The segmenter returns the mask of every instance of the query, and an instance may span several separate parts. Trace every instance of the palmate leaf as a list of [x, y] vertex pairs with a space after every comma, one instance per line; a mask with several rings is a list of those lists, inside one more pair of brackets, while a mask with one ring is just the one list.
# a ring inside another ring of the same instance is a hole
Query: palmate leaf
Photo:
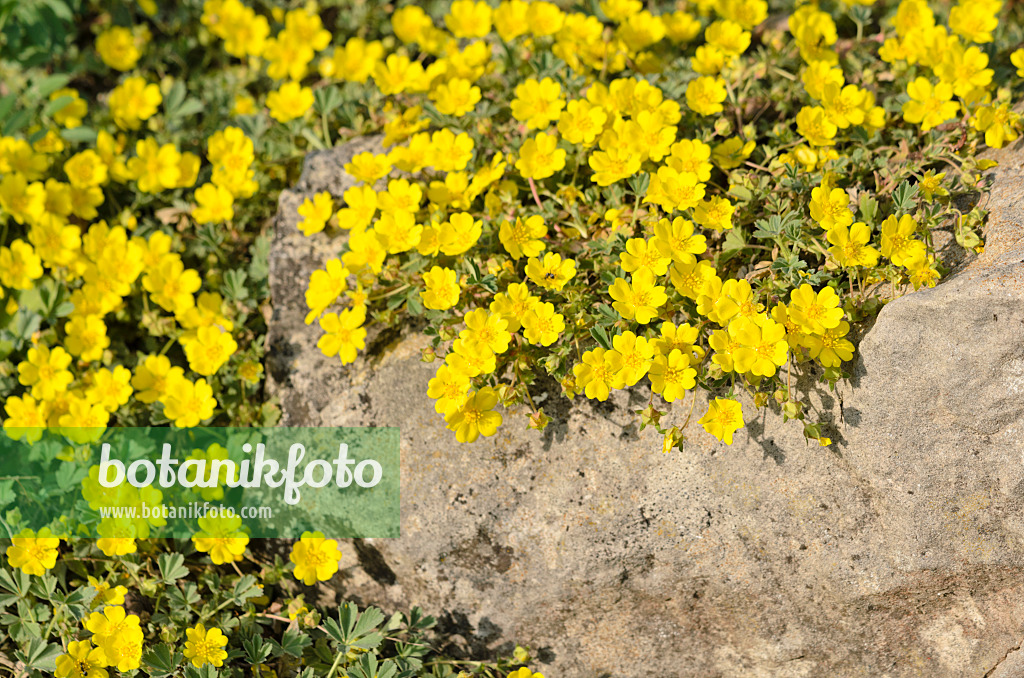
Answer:
[[894, 190], [892, 195], [895, 209], [898, 214], [908, 213], [914, 210], [916, 206], [916, 199], [919, 188], [917, 184], [911, 184], [905, 180]]
[[371, 649], [383, 642], [383, 635], [375, 630], [384, 621], [385, 616], [379, 609], [371, 607], [360, 614], [355, 603], [347, 602], [339, 610], [337, 621], [330, 619], [326, 620], [324, 626], [329, 636], [341, 646], [341, 651], [346, 652], [352, 648]]
[[142, 667], [145, 672], [154, 678], [162, 678], [174, 674], [178, 668], [183, 658], [182, 654], [173, 650], [168, 644], [160, 644], [155, 647], [144, 655], [142, 659]]

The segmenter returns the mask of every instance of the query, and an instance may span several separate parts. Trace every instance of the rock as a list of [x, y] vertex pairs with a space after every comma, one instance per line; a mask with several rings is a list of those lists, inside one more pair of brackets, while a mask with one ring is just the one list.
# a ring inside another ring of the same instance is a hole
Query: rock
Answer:
[[[533, 668], [551, 676], [890, 677], [1008, 676], [1024, 634], [1024, 221], [1017, 197], [1022, 193], [1024, 151], [1004, 149], [988, 206], [992, 210], [985, 253], [934, 288], [908, 294], [887, 305], [861, 342], [854, 378], [833, 391], [805, 381], [817, 416], [832, 425], [830, 448], [809, 447], [799, 425], [743, 403], [750, 424], [727, 447], [691, 424], [685, 451], [665, 455], [653, 430], [638, 432], [632, 411], [647, 404], [643, 391], [615, 393], [607, 404], [536, 392], [554, 421], [544, 432], [526, 430], [522, 416], [511, 416], [495, 436], [470, 445], [457, 445], [424, 393], [435, 368], [418, 360], [426, 339], [415, 332], [376, 337], [367, 356], [344, 368], [314, 348], [320, 329], [303, 324], [307, 274], [333, 252], [324, 239], [298, 235], [295, 210], [303, 195], [328, 188], [337, 196], [351, 181], [339, 168], [346, 157], [378, 142], [371, 140], [311, 156], [298, 189], [282, 193], [270, 273], [275, 313], [269, 327], [268, 388], [281, 399], [284, 425], [390, 425], [402, 429], [402, 538], [358, 541], [344, 547], [343, 574], [334, 581], [345, 597], [394, 609], [416, 604], [442, 616], [441, 629], [452, 636], [451, 651], [484, 658], [528, 643], [538, 660]], [[695, 417], [707, 406], [701, 396]]]

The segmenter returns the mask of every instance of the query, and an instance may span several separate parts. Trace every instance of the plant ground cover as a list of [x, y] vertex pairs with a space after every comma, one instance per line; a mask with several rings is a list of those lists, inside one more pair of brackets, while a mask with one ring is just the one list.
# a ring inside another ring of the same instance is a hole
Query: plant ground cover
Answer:
[[[342, 195], [318, 194], [300, 207], [302, 233], [330, 235], [338, 251], [309, 281], [307, 322], [321, 326], [323, 353], [350, 364], [364, 348], [367, 326], [397, 327], [414, 317], [434, 340], [422, 358], [439, 366], [427, 393], [457, 440], [468, 444], [507, 425], [543, 428], [549, 420], [530, 394], [538, 379], [553, 379], [568, 398], [607, 399], [610, 391], [649, 383], [650, 402], [636, 417], [664, 434], [664, 452], [680, 448], [697, 425], [726, 443], [753, 415], [738, 399], [777, 409], [823, 447], [832, 442], [792, 385], [801, 374], [831, 385], [849, 376], [856, 331], [902, 288], [936, 285], [946, 271], [936, 256], [934, 231], [951, 222], [958, 247], [980, 252], [984, 210], [957, 207], [985, 187], [978, 151], [1017, 140], [1024, 61], [1022, 5], [995, 0], [793, 3], [735, 0], [643, 4], [636, 0], [570, 3], [459, 0], [422, 5], [343, 1], [301, 5], [233, 0], [119, 3], [79, 0], [2, 0], [0, 10], [0, 385], [5, 435], [18, 439], [65, 435], [70, 484], [89, 486], [83, 426], [273, 426], [279, 411], [262, 393], [268, 295], [269, 224], [279, 190], [294, 183], [305, 155], [365, 134], [383, 134], [385, 153], [361, 153], [345, 168], [360, 183]], [[448, 675], [458, 670], [496, 675], [528, 661], [523, 649], [493, 664], [453, 663], [430, 654], [427, 616], [310, 609], [297, 585], [329, 580], [338, 570], [337, 542], [311, 533], [294, 545], [290, 563], [255, 559], [246, 536], [228, 524], [200, 524], [192, 541], [148, 540], [144, 523], [103, 522], [99, 541], [77, 538], [73, 519], [28, 526], [15, 506], [2, 505], [6, 558], [0, 573], [0, 671], [95, 676], [139, 670], [149, 675], [279, 674], [377, 676]], [[694, 413], [698, 390], [709, 395], [709, 409]], [[0, 479], [0, 503], [10, 496], [11, 479]]]

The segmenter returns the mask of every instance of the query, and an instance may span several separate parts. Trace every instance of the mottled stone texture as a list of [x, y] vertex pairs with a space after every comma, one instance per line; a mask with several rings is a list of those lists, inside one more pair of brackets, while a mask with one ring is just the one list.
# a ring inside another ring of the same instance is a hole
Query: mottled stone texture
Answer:
[[532, 645], [547, 676], [900, 677], [1024, 676], [1017, 650], [1024, 636], [1024, 259], [1024, 150], [1000, 151], [985, 253], [935, 288], [906, 295], [886, 306], [861, 343], [854, 379], [831, 392], [814, 385], [810, 396], [821, 419], [834, 423], [832, 448], [808, 447], [797, 424], [743, 404], [752, 421], [729, 448], [691, 426], [685, 451], [664, 456], [656, 433], [637, 431], [631, 412], [647, 402], [642, 391], [616, 393], [607, 404], [536, 393], [555, 420], [545, 432], [528, 431], [521, 416], [512, 416], [493, 438], [457, 445], [424, 392], [435, 367], [418, 361], [425, 339], [414, 331], [372, 337], [367, 356], [344, 368], [315, 349], [319, 328], [303, 324], [307, 275], [333, 253], [325, 238], [304, 239], [296, 229], [296, 208], [305, 195], [328, 188], [337, 197], [352, 181], [340, 167], [349, 156], [379, 143], [375, 138], [311, 156], [298, 187], [282, 194], [271, 264], [273, 303], [268, 366], [270, 392], [280, 398], [286, 425], [388, 425], [402, 428], [402, 539], [347, 543], [342, 574], [332, 582], [348, 597], [395, 608], [417, 603], [441, 615], [454, 650], [485, 657], [518, 643]]

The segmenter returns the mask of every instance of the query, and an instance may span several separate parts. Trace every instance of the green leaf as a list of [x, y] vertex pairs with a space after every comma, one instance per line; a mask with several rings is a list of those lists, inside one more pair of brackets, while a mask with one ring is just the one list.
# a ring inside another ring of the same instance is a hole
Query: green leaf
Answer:
[[29, 124], [32, 118], [32, 111], [24, 109], [16, 113], [7, 120], [3, 127], [3, 135], [10, 136], [20, 131]]
[[894, 190], [892, 195], [894, 203], [895, 210], [898, 214], [911, 212], [916, 206], [916, 198], [919, 188], [917, 184], [911, 184], [905, 180]]
[[753, 193], [746, 187], [739, 185], [731, 185], [729, 191], [729, 193], [736, 197], [740, 200], [746, 202], [753, 199]]
[[0, 121], [3, 121], [11, 112], [17, 100], [17, 96], [14, 94], [9, 94], [0, 98]]
[[773, 240], [781, 234], [783, 226], [783, 220], [777, 215], [771, 215], [767, 220], [763, 219], [756, 222], [756, 229], [753, 234], [754, 238]]
[[43, 115], [50, 116], [66, 107], [74, 101], [74, 97], [64, 95], [48, 102], [42, 111]]
[[238, 605], [244, 604], [246, 600], [261, 596], [263, 592], [263, 588], [258, 585], [258, 580], [252, 575], [247, 574], [237, 581], [232, 592], [232, 596]]
[[231, 300], [238, 301], [244, 300], [250, 296], [245, 284], [248, 275], [243, 269], [233, 269], [226, 272], [222, 286], [222, 289], [226, 297]]
[[177, 117], [177, 111], [184, 101], [187, 93], [185, 83], [180, 79], [174, 81], [164, 98], [163, 104], [166, 118], [172, 118]]
[[295, 657], [301, 657], [304, 650], [312, 644], [311, 638], [306, 634], [296, 629], [286, 629], [282, 637], [280, 645], [282, 651], [285, 653]]
[[53, 74], [39, 79], [34, 82], [30, 90], [32, 93], [40, 99], [46, 98], [55, 91], [64, 87], [70, 82], [72, 76], [69, 74]]
[[[258, 635], [255, 635], [243, 641], [243, 649], [249, 664], [255, 666], [263, 663], [271, 656], [273, 648], [272, 644], [264, 643], [262, 638]], [[285, 652], [284, 643], [282, 642], [281, 647]], [[286, 631], [284, 636], [288, 636], [288, 631]], [[294, 656], [301, 656], [301, 651], [299, 654]]]
[[173, 585], [177, 580], [182, 579], [188, 576], [189, 572], [188, 568], [184, 566], [184, 556], [179, 553], [166, 553], [160, 555], [158, 559], [158, 565], [164, 585]]
[[734, 228], [727, 231], [723, 244], [721, 252], [718, 259], [719, 263], [724, 263], [736, 255], [746, 247], [746, 242], [742, 230], [738, 228]]
[[859, 208], [861, 220], [870, 225], [874, 222], [878, 214], [878, 202], [867, 193], [863, 193], [860, 197], [859, 204]]
[[172, 650], [171, 646], [165, 644], [161, 644], [156, 646], [149, 652], [144, 655], [142, 659], [142, 666], [144, 671], [154, 678], [162, 678], [174, 674], [177, 670], [183, 658], [181, 653]]
[[97, 137], [97, 131], [90, 127], [78, 127], [71, 129], [62, 129], [60, 135], [64, 140], [74, 143], [94, 143]]
[[56, 670], [56, 658], [60, 656], [63, 652], [60, 645], [49, 643], [42, 639], [32, 639], [27, 653], [16, 652], [14, 656], [17, 656], [30, 668], [51, 672]]
[[251, 255], [252, 259], [249, 268], [249, 275], [253, 281], [261, 281], [267, 279], [269, 272], [269, 256], [271, 244], [271, 240], [269, 236], [265, 235], [261, 235], [254, 240], [251, 250]]
[[202, 102], [194, 98], [188, 98], [175, 110], [173, 118], [178, 119], [185, 118], [196, 114], [203, 111], [205, 107]]
[[596, 325], [590, 328], [590, 334], [598, 343], [601, 347], [607, 350], [611, 349], [612, 345], [606, 330], [601, 325]]

